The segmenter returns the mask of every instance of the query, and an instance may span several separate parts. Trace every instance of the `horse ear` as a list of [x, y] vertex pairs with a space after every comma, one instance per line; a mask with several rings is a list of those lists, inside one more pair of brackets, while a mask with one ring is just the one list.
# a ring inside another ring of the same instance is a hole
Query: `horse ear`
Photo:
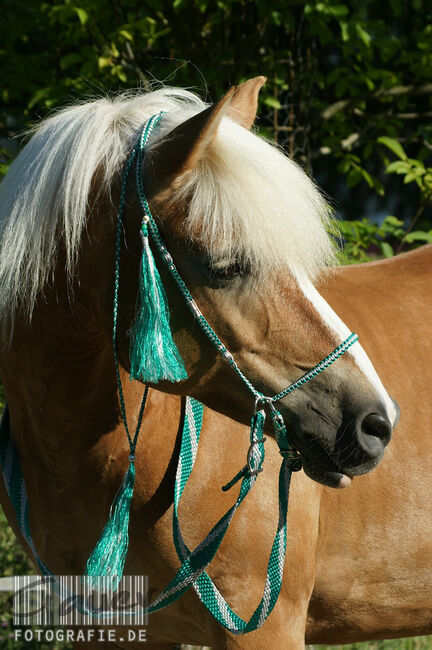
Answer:
[[193, 169], [204, 158], [207, 149], [216, 136], [217, 130], [222, 119], [226, 115], [248, 129], [252, 126], [256, 116], [259, 90], [266, 81], [266, 77], [256, 77], [230, 89], [218, 103], [204, 110], [182, 123], [165, 136], [152, 150], [151, 163], [152, 167], [158, 169], [159, 179], [161, 174], [165, 177], [179, 177], [184, 173]]
[[195, 168], [199, 161], [204, 158], [207, 149], [216, 136], [218, 127], [229, 106], [237, 87], [232, 87], [217, 104], [209, 107], [179, 125], [170, 132], [152, 149], [151, 158], [151, 166], [158, 168], [158, 173], [162, 172], [164, 177], [176, 177]]
[[235, 91], [228, 109], [227, 115], [247, 129], [251, 129], [255, 121], [257, 112], [259, 91], [266, 81], [266, 77], [260, 76], [255, 78], [250, 79], [236, 87]]

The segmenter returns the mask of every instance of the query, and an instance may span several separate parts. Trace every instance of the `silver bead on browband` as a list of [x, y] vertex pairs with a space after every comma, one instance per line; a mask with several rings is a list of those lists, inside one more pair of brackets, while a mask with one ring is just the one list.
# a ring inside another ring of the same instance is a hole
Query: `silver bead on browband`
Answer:
[[221, 355], [224, 359], [226, 361], [230, 364], [232, 364], [234, 361], [233, 355], [226, 348], [222, 350], [221, 351]]
[[166, 263], [172, 268], [174, 266], [173, 259], [169, 252], [165, 249], [166, 250], [162, 251], [162, 255], [165, 262]]
[[202, 317], [202, 314], [199, 308], [194, 300], [192, 299], [193, 300], [188, 300], [188, 305], [191, 310], [194, 314], [194, 316], [198, 318]]
[[168, 251], [165, 245], [159, 245], [159, 250], [164, 261], [170, 268], [174, 268], [174, 264], [173, 259], [171, 255]]

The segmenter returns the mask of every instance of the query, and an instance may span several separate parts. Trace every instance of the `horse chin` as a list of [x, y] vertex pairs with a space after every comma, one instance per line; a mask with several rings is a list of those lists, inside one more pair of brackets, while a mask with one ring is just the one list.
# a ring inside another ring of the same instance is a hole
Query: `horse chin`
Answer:
[[369, 473], [372, 470], [378, 465], [382, 457], [382, 454], [363, 463], [347, 467], [338, 466], [328, 455], [319, 459], [315, 457], [303, 455], [303, 469], [306, 475], [313, 480], [328, 487], [337, 488], [341, 489], [350, 486], [354, 477]]
[[308, 464], [307, 462], [303, 461], [303, 468], [306, 475], [313, 480], [325, 486], [338, 489], [342, 489], [350, 486], [352, 482], [352, 478], [336, 469], [326, 469], [317, 467], [315, 463]]

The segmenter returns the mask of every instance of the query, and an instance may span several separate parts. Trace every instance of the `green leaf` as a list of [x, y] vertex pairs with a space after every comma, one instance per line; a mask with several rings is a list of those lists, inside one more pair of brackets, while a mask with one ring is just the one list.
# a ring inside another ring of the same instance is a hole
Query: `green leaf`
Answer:
[[347, 174], [351, 167], [351, 162], [347, 158], [343, 158], [339, 163], [337, 167], [338, 171], [345, 174], [346, 172]]
[[384, 145], [388, 148], [394, 153], [402, 160], [407, 160], [407, 156], [401, 144], [395, 139], [388, 136], [382, 136], [378, 138], [378, 142]]
[[410, 164], [406, 161], [393, 161], [393, 162], [389, 164], [386, 168], [386, 173], [406, 174], [410, 169]]
[[357, 23], [356, 26], [356, 31], [359, 37], [366, 47], [370, 47], [371, 40], [371, 36], [370, 35], [361, 25]]
[[338, 17], [340, 17], [348, 15], [349, 11], [347, 6], [343, 4], [339, 4], [335, 5], [327, 4], [323, 2], [319, 2], [316, 6], [316, 10], [321, 13], [327, 15]]
[[409, 158], [409, 163], [414, 167], [419, 169], [415, 170], [412, 171], [422, 170], [421, 171], [421, 173], [425, 173], [426, 170], [425, 169], [423, 162], [419, 160], [413, 158]]
[[133, 41], [133, 36], [129, 31], [125, 29], [121, 29], [119, 32], [119, 35], [124, 37], [126, 40]]
[[355, 169], [351, 169], [347, 176], [347, 181], [348, 187], [352, 188], [358, 185], [362, 178], [362, 174], [361, 170], [354, 168]]
[[370, 174], [364, 169], [362, 169], [361, 172], [364, 179], [366, 181], [370, 188], [372, 188], [374, 185], [373, 180]]
[[331, 5], [327, 7], [328, 11], [328, 13], [336, 17], [341, 17], [346, 16], [349, 14], [349, 10], [347, 6], [343, 4], [339, 4], [335, 5]]
[[276, 97], [269, 95], [264, 98], [264, 104], [265, 104], [270, 107], [276, 109], [281, 109], [281, 103]]
[[31, 108], [40, 103], [46, 97], [48, 93], [48, 89], [46, 88], [41, 88], [36, 91], [30, 100], [28, 105], [30, 109]]
[[389, 216], [386, 216], [383, 223], [387, 223], [391, 225], [397, 226], [401, 226], [403, 225], [403, 221], [399, 219], [392, 215], [387, 215]]
[[373, 177], [372, 179], [374, 191], [375, 190], [379, 196], [384, 196], [385, 194], [385, 189], [383, 184], [377, 178]]
[[279, 26], [282, 24], [282, 20], [281, 13], [278, 11], [271, 11], [270, 14], [272, 21], [275, 25]]
[[408, 184], [414, 181], [418, 182], [417, 181], [419, 180], [417, 175], [413, 172], [411, 171], [406, 174], [404, 179], [403, 182], [404, 184]]
[[106, 67], [111, 66], [113, 62], [111, 58], [109, 57], [99, 57], [98, 60], [98, 65], [100, 69], [102, 69]]
[[345, 21], [341, 21], [339, 24], [340, 26], [342, 41], [346, 43], [349, 39], [350, 36], [349, 31], [349, 24]]
[[337, 223], [339, 224], [338, 225], [342, 235], [345, 237], [350, 237], [355, 233], [354, 228], [352, 222], [346, 221], [341, 221]]
[[379, 246], [383, 255], [387, 258], [393, 257], [394, 253], [392, 246], [387, 242], [380, 242]]
[[127, 82], [127, 76], [124, 70], [121, 65], [115, 65], [111, 68], [110, 75], [115, 76], [123, 82]]
[[410, 233], [406, 235], [405, 240], [406, 242], [411, 243], [418, 241], [420, 242], [431, 243], [432, 241], [432, 230], [428, 232], [424, 231], [413, 231]]
[[79, 54], [75, 53], [70, 53], [61, 58], [59, 64], [60, 62], [60, 69], [65, 70], [77, 63], [81, 63], [83, 59], [82, 58]]
[[84, 9], [76, 7], [74, 7], [74, 9], [80, 21], [81, 25], [85, 25], [87, 23], [88, 19], [88, 14]]

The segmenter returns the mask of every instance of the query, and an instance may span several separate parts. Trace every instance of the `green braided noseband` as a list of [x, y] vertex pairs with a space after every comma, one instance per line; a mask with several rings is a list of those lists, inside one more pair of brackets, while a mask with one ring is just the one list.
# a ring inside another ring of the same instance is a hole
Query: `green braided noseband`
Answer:
[[[265, 396], [253, 386], [237, 365], [232, 355], [216, 334], [201, 312], [184, 282], [178, 272], [172, 258], [163, 241], [156, 223], [152, 215], [143, 187], [142, 177], [143, 155], [151, 133], [163, 116], [163, 111], [149, 119], [142, 129], [138, 144], [138, 151], [137, 172], [136, 176], [138, 197], [143, 211], [142, 232], [145, 238], [150, 233], [161, 257], [178, 287], [190, 310], [201, 328], [211, 342], [218, 350], [221, 355], [242, 380], [256, 399], [257, 403], [262, 402], [273, 404], [289, 394], [318, 375], [347, 351], [358, 339], [358, 334], [352, 333], [324, 359], [318, 363], [315, 367], [300, 378], [272, 397]], [[131, 156], [135, 157], [135, 149]]]
[[[172, 336], [165, 292], [149, 243], [149, 235], [162, 259], [201, 329], [226, 362], [241, 379], [256, 400], [250, 428], [250, 444], [246, 464], [230, 482], [221, 489], [228, 490], [241, 479], [240, 492], [236, 502], [195, 549], [190, 551], [182, 538], [177, 513], [177, 505], [193, 467], [202, 423], [202, 404], [188, 397], [176, 481], [173, 520], [173, 530], [175, 546], [182, 565], [172, 581], [147, 609], [148, 613], [163, 608], [181, 596], [192, 585], [202, 602], [219, 622], [233, 632], [239, 634], [247, 633], [261, 626], [272, 610], [280, 592], [286, 544], [286, 519], [291, 472], [301, 470], [301, 458], [296, 449], [291, 445], [282, 415], [274, 404], [320, 374], [348, 350], [359, 338], [353, 333], [307, 373], [272, 397], [258, 391], [239, 368], [232, 355], [203, 316], [177, 269], [165, 245], [151, 211], [144, 191], [142, 178], [145, 149], [153, 130], [162, 118], [163, 112], [153, 116], [144, 124], [139, 139], [128, 160], [123, 174], [117, 224], [113, 322], [113, 349], [121, 413], [130, 448], [129, 465], [122, 485], [111, 508], [109, 520], [87, 564], [87, 577], [96, 587], [100, 576], [110, 576], [114, 588], [122, 575], [128, 546], [129, 511], [135, 479], [135, 450], [141, 426], [148, 390], [146, 386], [135, 431], [132, 437], [128, 427], [117, 349], [117, 327], [121, 245], [123, 228], [123, 217], [128, 177], [134, 161], [136, 161], [136, 188], [143, 214], [141, 229], [143, 248], [139, 279], [139, 299], [136, 319], [131, 329], [131, 379], [137, 379], [145, 383], [156, 383], [160, 380], [179, 381], [187, 377], [183, 363]], [[266, 406], [270, 411], [270, 416], [282, 460], [279, 478], [279, 522], [269, 561], [266, 584], [262, 600], [248, 622], [244, 621], [231, 610], [204, 569], [213, 558], [236, 511], [253, 485], [264, 461], [264, 440], [263, 432], [266, 416]]]
[[[255, 388], [239, 368], [232, 355], [216, 334], [201, 312], [186, 285], [179, 274], [171, 256], [164, 243], [150, 209], [143, 187], [143, 164], [145, 147], [155, 126], [159, 123], [163, 115], [163, 111], [151, 117], [146, 123], [142, 129], [138, 144], [138, 157], [136, 171], [136, 188], [143, 213], [142, 232], [144, 239], [150, 234], [160, 256], [178, 287], [187, 305], [203, 332], [225, 360], [241, 379], [255, 398], [255, 414], [260, 404], [270, 406], [272, 419], [276, 429], [277, 439], [281, 451], [293, 450], [289, 444], [286, 430], [281, 414], [276, 409], [274, 404], [298, 388], [317, 376], [344, 354], [358, 339], [358, 334], [352, 333], [326, 357], [300, 378], [272, 397], [266, 396]], [[136, 148], [131, 156], [135, 156]]]

